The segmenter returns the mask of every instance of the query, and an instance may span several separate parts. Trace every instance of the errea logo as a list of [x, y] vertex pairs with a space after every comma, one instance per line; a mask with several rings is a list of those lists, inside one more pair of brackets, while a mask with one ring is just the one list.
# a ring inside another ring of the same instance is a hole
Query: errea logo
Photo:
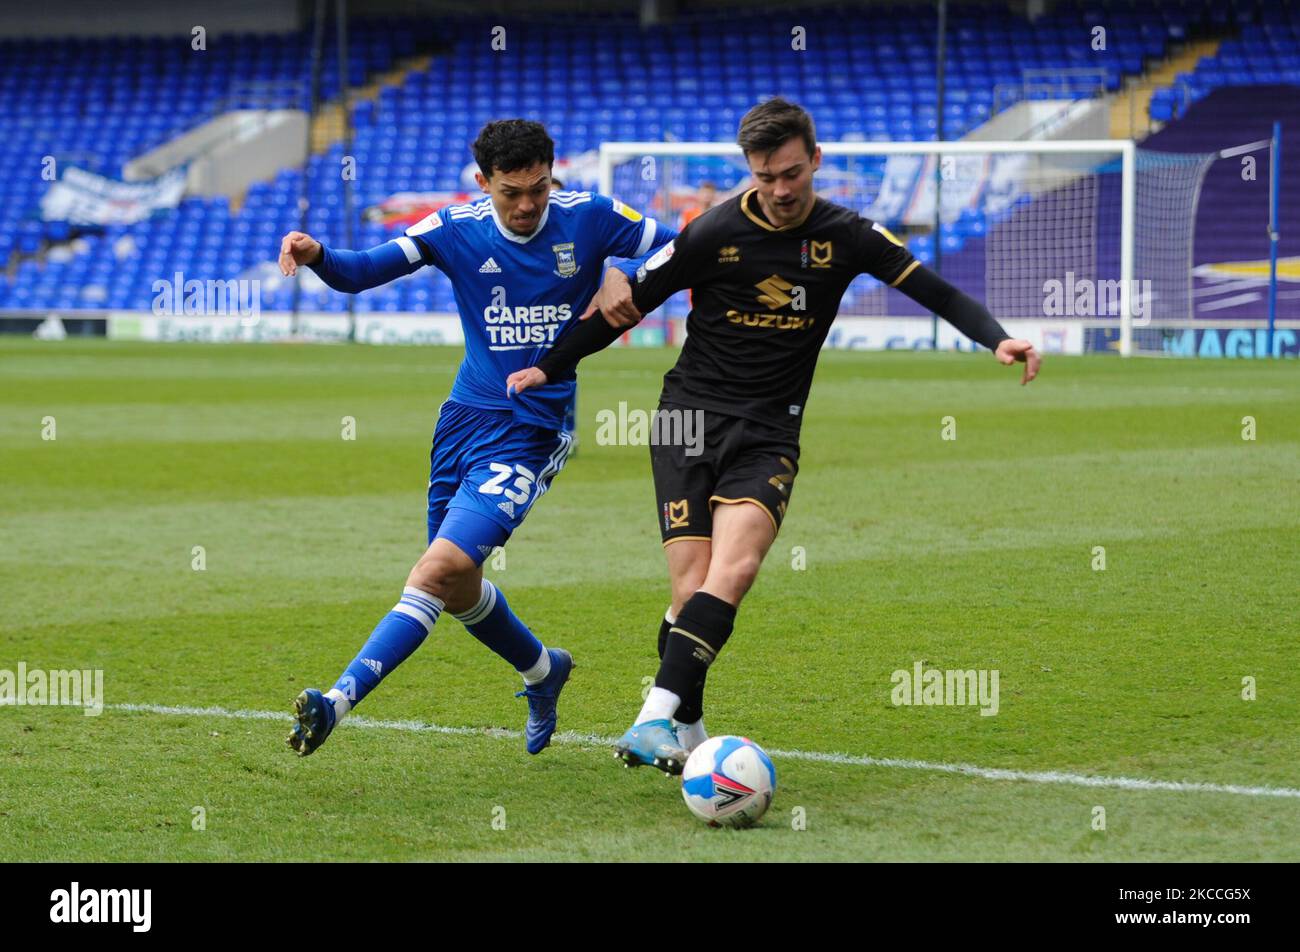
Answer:
[[737, 263], [740, 259], [739, 248], [735, 246], [725, 246], [719, 249], [718, 256], [718, 263]]
[[50, 921], [54, 923], [130, 923], [134, 932], [148, 932], [151, 927], [151, 889], [81, 889], [79, 883], [74, 881], [69, 889], [54, 890], [51, 894]]

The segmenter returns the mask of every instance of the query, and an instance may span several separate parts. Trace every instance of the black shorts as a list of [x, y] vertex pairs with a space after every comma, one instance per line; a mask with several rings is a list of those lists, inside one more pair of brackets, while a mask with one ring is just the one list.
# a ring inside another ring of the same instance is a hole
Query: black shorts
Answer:
[[779, 531], [797, 475], [799, 449], [797, 437], [781, 429], [739, 417], [660, 404], [651, 445], [651, 456], [660, 530], [665, 545], [684, 539], [711, 539], [712, 509], [715, 504], [748, 501], [756, 504], [770, 517], [775, 531]]

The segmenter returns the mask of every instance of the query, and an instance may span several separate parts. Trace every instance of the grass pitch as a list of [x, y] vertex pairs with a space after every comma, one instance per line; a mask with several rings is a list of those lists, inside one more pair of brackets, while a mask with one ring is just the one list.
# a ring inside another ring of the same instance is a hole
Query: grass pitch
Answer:
[[[569, 648], [580, 664], [560, 706], [563, 741], [533, 759], [515, 735], [527, 715], [513, 674], [451, 618], [357, 710], [362, 719], [412, 723], [342, 727], [315, 756], [299, 760], [284, 745], [290, 700], [304, 686], [328, 687], [394, 600], [423, 544], [429, 434], [460, 357], [447, 348], [158, 345], [20, 341], [0, 342], [0, 669], [103, 669], [107, 709], [97, 718], [68, 707], [0, 707], [0, 854], [11, 860], [1300, 860], [1300, 641], [1295, 572], [1300, 556], [1300, 383], [1294, 362], [1050, 358], [1031, 387], [986, 355], [826, 352], [814, 383], [789, 517], [711, 677], [705, 720], [713, 733], [742, 733], [777, 752], [778, 795], [758, 830], [707, 829], [687, 813], [676, 783], [653, 770], [623, 771], [599, 739], [620, 734], [638, 709], [667, 592], [646, 448], [596, 444], [597, 410], [653, 407], [671, 352], [619, 349], [588, 360], [580, 374], [580, 450], [489, 573], [542, 640]], [[924, 667], [999, 671], [998, 715], [970, 706], [895, 706], [891, 674]], [[1128, 778], [1233, 787], [1139, 789]], [[938, 769], [958, 764], [1020, 772], [1010, 778]], [[162, 712], [208, 706], [274, 717]], [[830, 752], [889, 763], [814, 759]], [[958, 438], [941, 438], [950, 415]]]

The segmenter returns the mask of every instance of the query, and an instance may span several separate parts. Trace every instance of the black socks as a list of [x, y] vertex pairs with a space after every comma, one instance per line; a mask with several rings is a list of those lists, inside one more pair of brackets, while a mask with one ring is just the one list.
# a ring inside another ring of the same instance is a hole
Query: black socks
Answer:
[[674, 717], [681, 723], [694, 723], [702, 717], [703, 691], [708, 668], [731, 635], [737, 610], [725, 601], [702, 591], [697, 591], [685, 604], [675, 623], [664, 622], [660, 630], [661, 665], [654, 685], [676, 693], [682, 700]]

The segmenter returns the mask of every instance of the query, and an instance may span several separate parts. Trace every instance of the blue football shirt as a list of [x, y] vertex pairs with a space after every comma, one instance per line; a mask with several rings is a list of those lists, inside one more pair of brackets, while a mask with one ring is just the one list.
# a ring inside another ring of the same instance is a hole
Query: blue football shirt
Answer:
[[571, 328], [600, 285], [606, 257], [637, 258], [671, 240], [677, 234], [618, 201], [586, 191], [554, 191], [536, 229], [526, 237], [511, 232], [499, 220], [489, 196], [471, 203], [447, 206], [410, 227], [397, 241], [413, 266], [418, 261], [439, 268], [451, 278], [467, 348], [450, 395], [457, 402], [484, 409], [512, 411], [518, 421], [560, 430], [577, 383], [574, 379], [553, 381], [508, 399], [504, 382], [509, 373], [532, 366]]

